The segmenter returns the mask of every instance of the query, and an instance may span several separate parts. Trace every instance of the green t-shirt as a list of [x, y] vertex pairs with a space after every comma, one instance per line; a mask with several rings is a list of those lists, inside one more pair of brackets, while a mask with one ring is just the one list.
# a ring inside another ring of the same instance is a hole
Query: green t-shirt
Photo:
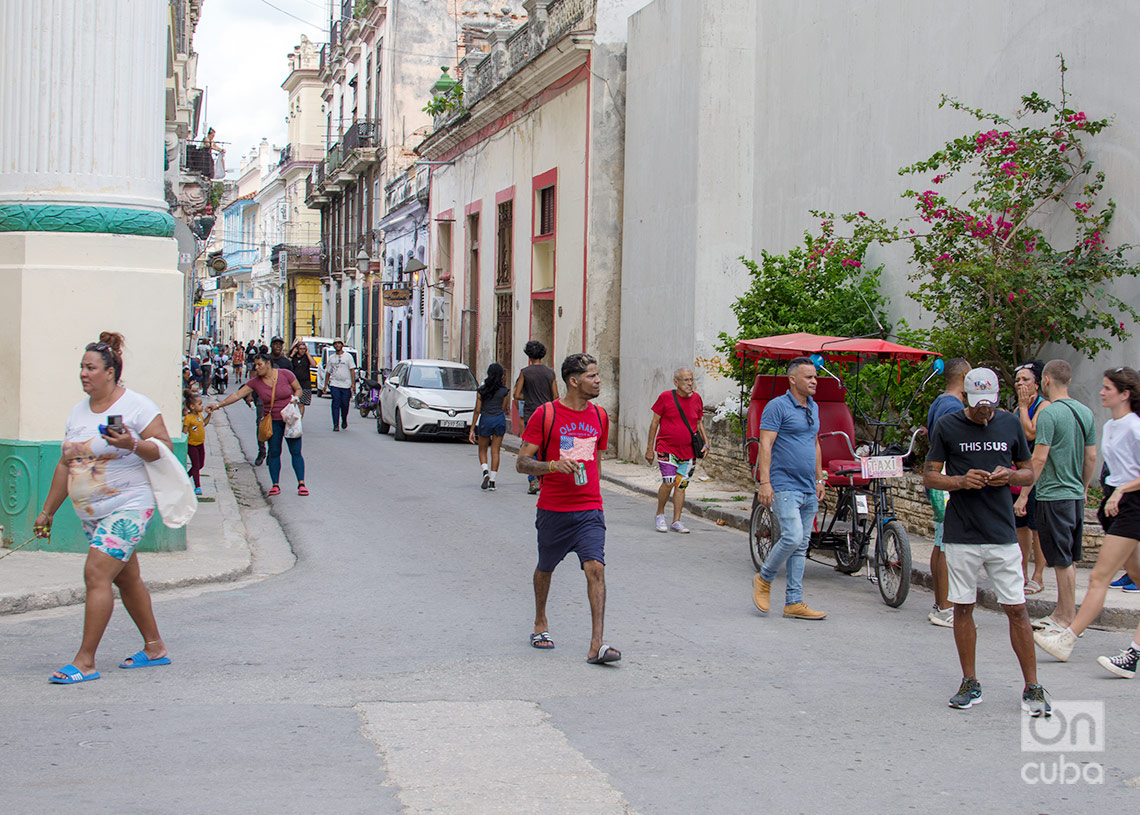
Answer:
[[1037, 416], [1035, 444], [1049, 446], [1049, 452], [1040, 477], [1035, 484], [1037, 501], [1072, 500], [1084, 499], [1084, 486], [1082, 474], [1085, 447], [1097, 444], [1093, 413], [1086, 406], [1071, 399], [1064, 399], [1050, 404], [1040, 411]]

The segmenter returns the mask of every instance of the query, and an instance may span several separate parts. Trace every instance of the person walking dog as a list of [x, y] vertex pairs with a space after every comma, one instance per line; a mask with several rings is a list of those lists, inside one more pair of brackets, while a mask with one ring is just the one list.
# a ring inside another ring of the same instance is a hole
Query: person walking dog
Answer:
[[[694, 388], [694, 377], [690, 368], [682, 367], [673, 372], [673, 389], [661, 393], [653, 405], [645, 457], [650, 466], [657, 460], [663, 482], [658, 489], [655, 527], [658, 532], [666, 533], [670, 530], [686, 534], [690, 532], [681, 522], [686, 490], [697, 460], [707, 454], [708, 440], [703, 423], [703, 401]], [[666, 523], [665, 508], [671, 494], [673, 501], [673, 520], [671, 525]]]
[[75, 405], [68, 417], [62, 449], [42, 511], [33, 523], [36, 537], [49, 537], [55, 513], [69, 496], [90, 544], [84, 571], [86, 594], [82, 641], [73, 661], [48, 677], [54, 684], [75, 684], [99, 679], [95, 654], [115, 606], [112, 586], [117, 587], [123, 604], [143, 639], [143, 648], [119, 664], [126, 669], [172, 664], [153, 613], [150, 594], [142, 579], [136, 549], [155, 513], [155, 499], [144, 463], [158, 460], [161, 455], [158, 445], [174, 448], [160, 411], [152, 400], [121, 385], [124, 339], [120, 333], [102, 332], [98, 342], [87, 345], [81, 360], [80, 380], [87, 397]]

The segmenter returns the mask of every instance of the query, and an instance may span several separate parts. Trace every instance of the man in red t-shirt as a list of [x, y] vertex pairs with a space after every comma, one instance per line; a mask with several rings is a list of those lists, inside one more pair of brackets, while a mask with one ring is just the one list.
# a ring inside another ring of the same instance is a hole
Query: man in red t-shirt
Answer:
[[[673, 379], [674, 389], [661, 393], [652, 407], [652, 416], [645, 457], [650, 466], [657, 459], [663, 481], [659, 488], [655, 526], [658, 532], [666, 533], [671, 527], [674, 532], [685, 533], [690, 531], [680, 522], [686, 489], [698, 456], [694, 450], [693, 433], [699, 433], [704, 445], [700, 458], [707, 454], [708, 440], [703, 423], [703, 401], [694, 389], [694, 378], [691, 369], [682, 367], [675, 371]], [[671, 526], [666, 525], [665, 507], [671, 493], [673, 497], [673, 522]]]
[[576, 553], [586, 577], [592, 621], [592, 636], [586, 660], [594, 665], [620, 661], [621, 653], [603, 641], [605, 594], [604, 565], [605, 526], [600, 488], [600, 450], [606, 449], [608, 436], [608, 415], [591, 402], [601, 391], [596, 359], [586, 354], [572, 354], [562, 363], [561, 374], [567, 389], [566, 397], [546, 403], [529, 418], [515, 467], [519, 473], [541, 476], [543, 482], [537, 505], [538, 564], [533, 577], [536, 611], [531, 646], [548, 651], [555, 645], [548, 632], [546, 606], [553, 570], [571, 552]]

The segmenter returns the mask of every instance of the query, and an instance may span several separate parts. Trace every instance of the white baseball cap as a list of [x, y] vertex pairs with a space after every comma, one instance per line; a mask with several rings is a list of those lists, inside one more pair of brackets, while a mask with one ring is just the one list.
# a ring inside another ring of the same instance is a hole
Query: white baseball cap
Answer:
[[966, 374], [964, 386], [968, 404], [972, 407], [983, 405], [998, 406], [999, 382], [997, 376], [990, 368], [973, 368]]

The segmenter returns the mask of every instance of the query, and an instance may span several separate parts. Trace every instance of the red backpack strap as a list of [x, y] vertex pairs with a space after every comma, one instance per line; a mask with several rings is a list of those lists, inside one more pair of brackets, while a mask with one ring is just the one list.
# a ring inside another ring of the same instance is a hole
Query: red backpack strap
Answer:
[[[543, 416], [543, 446], [541, 452], [542, 460], [546, 460], [550, 437], [556, 415], [555, 401], [542, 404]], [[547, 410], [548, 405], [550, 409]]]

